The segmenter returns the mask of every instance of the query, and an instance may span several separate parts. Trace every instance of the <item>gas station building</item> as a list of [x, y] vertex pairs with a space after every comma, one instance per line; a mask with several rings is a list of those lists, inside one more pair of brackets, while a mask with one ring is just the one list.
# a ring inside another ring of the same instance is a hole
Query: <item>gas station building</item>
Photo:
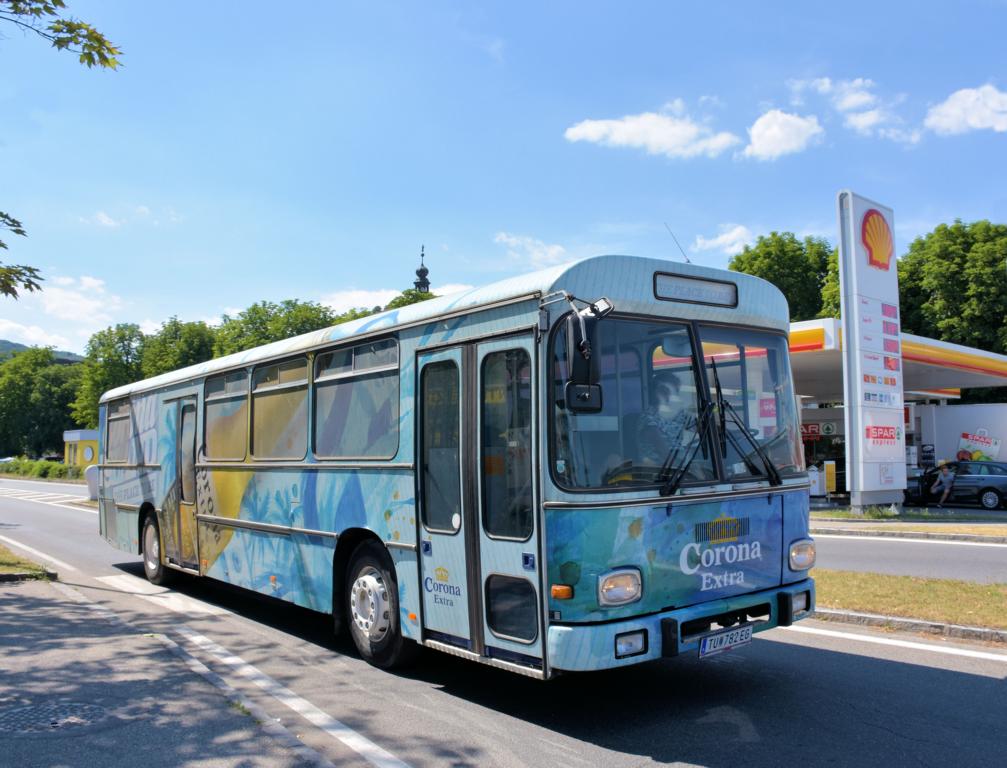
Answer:
[[[907, 473], [911, 476], [926, 468], [945, 461], [955, 461], [964, 435], [970, 435], [985, 446], [983, 459], [1007, 461], [1007, 448], [1000, 454], [1000, 440], [1007, 440], [1007, 404], [954, 404], [965, 388], [1007, 386], [1007, 356], [901, 332], [901, 362], [903, 377]], [[836, 492], [844, 493], [845, 444], [842, 328], [840, 320], [828, 318], [792, 323], [790, 329], [790, 357], [795, 389], [802, 402], [802, 434], [808, 466], [818, 465], [827, 460], [835, 460], [838, 472]]]

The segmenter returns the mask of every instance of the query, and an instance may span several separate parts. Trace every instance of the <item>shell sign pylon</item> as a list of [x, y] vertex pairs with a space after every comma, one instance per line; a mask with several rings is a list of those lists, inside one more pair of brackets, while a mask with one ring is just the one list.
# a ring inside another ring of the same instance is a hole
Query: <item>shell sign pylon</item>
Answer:
[[894, 254], [894, 240], [891, 229], [885, 217], [879, 210], [872, 208], [864, 214], [861, 229], [861, 240], [867, 252], [869, 266], [886, 271], [890, 269], [892, 258]]

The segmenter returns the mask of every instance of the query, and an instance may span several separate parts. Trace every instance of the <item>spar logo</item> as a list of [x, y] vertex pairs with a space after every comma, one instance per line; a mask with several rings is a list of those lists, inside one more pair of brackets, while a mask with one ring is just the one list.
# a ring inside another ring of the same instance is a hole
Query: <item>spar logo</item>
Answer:
[[745, 571], [736, 567], [742, 563], [762, 560], [761, 542], [741, 542], [737, 541], [749, 534], [749, 518], [738, 519], [723, 515], [712, 521], [697, 524], [695, 528], [695, 542], [687, 544], [681, 551], [679, 565], [683, 574], [700, 576], [700, 591], [746, 584]]
[[869, 266], [885, 271], [890, 269], [894, 248], [892, 233], [887, 221], [881, 212], [872, 208], [867, 211], [862, 221], [861, 238], [868, 255], [868, 262]]
[[900, 439], [902, 435], [900, 427], [892, 426], [867, 426], [865, 429], [865, 437], [872, 446], [895, 446]]

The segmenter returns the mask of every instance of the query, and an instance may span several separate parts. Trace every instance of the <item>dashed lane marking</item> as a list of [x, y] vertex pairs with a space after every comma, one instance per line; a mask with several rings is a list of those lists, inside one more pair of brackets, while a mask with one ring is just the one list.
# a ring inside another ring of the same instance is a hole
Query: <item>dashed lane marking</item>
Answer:
[[221, 615], [230, 614], [230, 611], [174, 591], [167, 588], [154, 585], [147, 581], [133, 576], [123, 574], [96, 578], [97, 580], [121, 592], [135, 596], [163, 608], [185, 615], [201, 614], [208, 615]]
[[249, 680], [258, 687], [317, 727], [359, 754], [377, 768], [409, 768], [408, 765], [348, 726], [340, 722], [261, 671], [207, 638], [185, 626], [181, 626], [176, 629], [191, 644], [210, 654], [237, 674]]

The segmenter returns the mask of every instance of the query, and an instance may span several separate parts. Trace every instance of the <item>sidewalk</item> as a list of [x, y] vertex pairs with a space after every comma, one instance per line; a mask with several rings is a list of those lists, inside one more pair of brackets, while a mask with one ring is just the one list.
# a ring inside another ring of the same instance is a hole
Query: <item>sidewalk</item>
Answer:
[[306, 765], [303, 755], [268, 734], [240, 705], [228, 701], [215, 687], [194, 672], [157, 636], [138, 632], [83, 603], [75, 602], [65, 588], [42, 580], [0, 584], [0, 764], [15, 766], [120, 766], [132, 768], [139, 763], [148, 768], [194, 765], [218, 768], [241, 768]]

